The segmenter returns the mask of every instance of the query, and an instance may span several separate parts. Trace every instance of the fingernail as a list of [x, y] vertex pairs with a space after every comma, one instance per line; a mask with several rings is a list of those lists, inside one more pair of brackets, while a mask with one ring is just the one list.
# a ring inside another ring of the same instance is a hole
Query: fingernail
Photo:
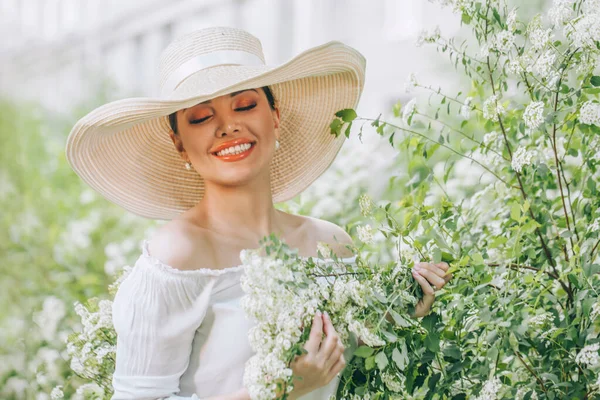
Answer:
[[329, 317], [329, 315], [327, 311], [325, 311], [324, 314], [328, 319]]
[[316, 314], [319, 318], [321, 315], [321, 311], [319, 310], [317, 310]]

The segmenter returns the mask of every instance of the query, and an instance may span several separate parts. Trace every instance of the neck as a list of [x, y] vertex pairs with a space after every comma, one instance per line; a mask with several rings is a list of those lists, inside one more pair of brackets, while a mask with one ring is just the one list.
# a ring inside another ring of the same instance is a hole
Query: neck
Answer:
[[273, 205], [269, 178], [261, 180], [254, 180], [251, 185], [239, 186], [228, 186], [218, 185], [205, 181], [205, 194], [203, 198], [196, 206], [196, 215], [200, 225], [215, 232], [246, 241], [252, 241], [257, 247], [260, 239], [271, 234], [283, 236], [283, 222], [281, 214]]

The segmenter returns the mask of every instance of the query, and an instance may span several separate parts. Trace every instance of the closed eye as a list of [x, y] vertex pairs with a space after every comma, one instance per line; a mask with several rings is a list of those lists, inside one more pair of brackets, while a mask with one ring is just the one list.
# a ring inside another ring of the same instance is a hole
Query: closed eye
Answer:
[[[193, 120], [188, 123], [192, 124], [198, 124], [203, 122], [210, 118], [212, 116], [208, 116], [200, 119], [194, 120]], [[256, 104], [251, 104], [251, 105], [244, 107], [237, 108], [234, 110], [239, 111], [246, 111], [256, 107]]]

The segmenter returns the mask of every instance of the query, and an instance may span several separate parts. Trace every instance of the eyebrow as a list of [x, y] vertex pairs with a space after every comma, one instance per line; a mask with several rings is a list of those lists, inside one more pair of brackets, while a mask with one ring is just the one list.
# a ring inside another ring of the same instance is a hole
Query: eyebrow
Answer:
[[[259, 93], [254, 89], [244, 89], [242, 90], [233, 92], [228, 95], [231, 97], [233, 97], [243, 92], [248, 91], [253, 91], [257, 93]], [[212, 100], [207, 100], [197, 104], [195, 105], [203, 104], [207, 104], [212, 102]], [[188, 109], [189, 108], [183, 108], [181, 113], [185, 113]]]

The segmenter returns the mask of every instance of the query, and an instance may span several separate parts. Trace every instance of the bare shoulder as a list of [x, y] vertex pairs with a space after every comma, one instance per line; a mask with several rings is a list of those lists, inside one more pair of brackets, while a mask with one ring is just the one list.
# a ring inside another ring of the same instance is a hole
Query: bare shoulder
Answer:
[[148, 241], [148, 251], [153, 257], [158, 259], [162, 262], [176, 269], [185, 270], [191, 270], [201, 268], [210, 268], [211, 262], [201, 266], [197, 265], [198, 260], [210, 260], [212, 254], [208, 239], [199, 234], [192, 224], [186, 220], [180, 219], [175, 219], [167, 223], [159, 228]]
[[345, 230], [345, 229], [334, 223], [326, 220], [308, 216], [303, 216], [310, 228], [311, 233], [313, 234], [316, 241], [323, 242], [327, 244], [338, 257], [351, 257], [355, 254], [347, 247], [353, 245], [353, 241], [350, 235]]

